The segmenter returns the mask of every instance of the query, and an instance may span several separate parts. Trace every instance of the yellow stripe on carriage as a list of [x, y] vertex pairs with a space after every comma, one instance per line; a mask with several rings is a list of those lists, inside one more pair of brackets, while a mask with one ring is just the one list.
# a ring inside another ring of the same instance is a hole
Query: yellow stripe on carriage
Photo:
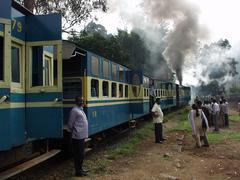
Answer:
[[[93, 107], [106, 106], [119, 105], [124, 104], [139, 103], [147, 102], [148, 104], [149, 100], [136, 100], [134, 101], [126, 101], [110, 102], [103, 102], [93, 103], [89, 103], [85, 106], [88, 107]], [[71, 104], [63, 104], [63, 107], [72, 107], [76, 104], [73, 103]]]
[[20, 103], [16, 102], [15, 102], [13, 103], [5, 103], [0, 105], [0, 109], [6, 109], [19, 108], [23, 108], [28, 107], [26, 108], [37, 107], [62, 107], [62, 103], [60, 102], [31, 102], [24, 104], [26, 103], [18, 102]]

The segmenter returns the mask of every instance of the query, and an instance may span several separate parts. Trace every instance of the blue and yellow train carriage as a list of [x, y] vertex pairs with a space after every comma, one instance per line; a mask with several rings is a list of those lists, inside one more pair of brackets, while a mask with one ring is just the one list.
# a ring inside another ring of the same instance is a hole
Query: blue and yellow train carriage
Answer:
[[135, 71], [88, 51], [82, 49], [72, 42], [64, 41], [63, 44], [63, 86], [64, 108], [64, 120], [66, 124], [68, 118], [70, 109], [74, 104], [74, 99], [77, 94], [83, 96], [86, 102], [86, 106], [85, 111], [88, 117], [90, 135], [95, 134], [104, 130], [118, 125], [128, 121], [133, 118], [137, 118], [148, 112], [149, 108], [148, 88], [149, 79], [140, 72]]
[[162, 109], [167, 109], [176, 106], [176, 92], [175, 83], [169, 82], [165, 82], [155, 79], [154, 78], [155, 89], [155, 93], [156, 97], [161, 99], [161, 105]]
[[61, 16], [56, 14], [43, 16], [36, 16], [14, 1], [8, 0], [1, 0], [0, 3], [0, 168], [25, 157], [30, 153], [34, 153], [35, 148], [32, 142], [37, 142], [37, 140], [54, 137], [62, 137], [62, 103], [57, 100], [62, 99], [61, 48]]

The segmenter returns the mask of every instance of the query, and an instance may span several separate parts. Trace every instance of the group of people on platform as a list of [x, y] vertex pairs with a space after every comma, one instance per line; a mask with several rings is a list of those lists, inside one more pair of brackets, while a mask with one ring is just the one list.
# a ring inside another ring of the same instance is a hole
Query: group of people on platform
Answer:
[[[219, 128], [228, 127], [229, 125], [229, 121], [228, 117], [229, 111], [229, 106], [227, 101], [224, 98], [220, 99], [217, 103], [217, 99], [211, 98], [210, 102], [209, 100], [205, 100], [201, 101], [200, 99], [196, 98], [191, 110], [190, 111], [188, 117], [192, 130], [192, 135], [194, 139], [196, 142], [196, 146], [199, 147], [209, 147], [208, 137], [207, 136], [207, 131], [210, 129], [208, 128], [214, 126], [214, 131], [219, 132]], [[155, 129], [155, 143], [161, 143], [165, 140], [166, 140], [163, 136], [163, 113], [161, 109], [160, 102], [160, 98], [156, 98], [155, 102], [153, 105], [151, 109], [151, 113]]]
[[[211, 101], [205, 100], [203, 102], [198, 98], [196, 98], [189, 113], [188, 117], [192, 130], [192, 135], [195, 141], [198, 148], [203, 146], [208, 147], [209, 145], [207, 134], [209, 127], [214, 126], [214, 131], [218, 132], [220, 128], [229, 126], [228, 114], [229, 112], [228, 102], [223, 98], [218, 101], [212, 97]], [[75, 172], [75, 176], [84, 176], [88, 175], [86, 169], [85, 171], [82, 167], [84, 156], [84, 142], [87, 137], [88, 139], [88, 122], [87, 117], [83, 110], [84, 104], [84, 100], [81, 96], [75, 97], [75, 106], [71, 109], [68, 125], [69, 130], [71, 133], [74, 160]], [[164, 115], [161, 108], [160, 103], [160, 98], [155, 99], [153, 90], [149, 92], [152, 94], [153, 100], [155, 100], [150, 109], [154, 124], [155, 128], [155, 143], [161, 143], [166, 140], [163, 136], [163, 119]]]
[[223, 98], [218, 101], [220, 102], [217, 102], [217, 100], [211, 97], [211, 101], [205, 100], [203, 102], [197, 98], [196, 98], [191, 110], [188, 116], [189, 122], [191, 126], [192, 130], [192, 135], [196, 142], [196, 146], [199, 147], [204, 146], [208, 147], [209, 145], [207, 136], [207, 132], [209, 128], [209, 127], [213, 126], [214, 127], [214, 131], [219, 132], [219, 128], [228, 127], [229, 125], [229, 121], [228, 117], [229, 111], [229, 106], [227, 101]]

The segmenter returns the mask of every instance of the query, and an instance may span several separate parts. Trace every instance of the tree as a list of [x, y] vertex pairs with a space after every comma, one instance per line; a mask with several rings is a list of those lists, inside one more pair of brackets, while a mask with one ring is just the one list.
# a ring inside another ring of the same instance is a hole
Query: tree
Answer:
[[90, 22], [83, 31], [80, 32], [80, 35], [74, 35], [68, 40], [74, 41], [82, 47], [88, 50], [96, 53], [111, 60], [124, 65], [130, 67], [134, 69], [144, 69], [144, 65], [149, 56], [149, 52], [146, 47], [144, 42], [138, 34], [133, 32], [129, 33], [127, 31], [119, 30], [117, 35], [108, 35], [106, 31], [104, 26]]
[[100, 9], [105, 12], [107, 9], [106, 4], [106, 0], [18, 0], [21, 4], [25, 5], [25, 7], [36, 14], [60, 13], [62, 14], [63, 24], [62, 30], [65, 32], [69, 33], [70, 31], [73, 32], [73, 27], [78, 24], [80, 24], [84, 21], [91, 17], [91, 12], [95, 9]]

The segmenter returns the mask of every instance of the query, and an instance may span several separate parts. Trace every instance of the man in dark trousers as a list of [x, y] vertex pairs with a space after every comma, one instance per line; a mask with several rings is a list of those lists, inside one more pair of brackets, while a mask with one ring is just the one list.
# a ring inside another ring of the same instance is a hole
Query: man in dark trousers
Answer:
[[84, 156], [85, 150], [85, 139], [88, 138], [88, 123], [86, 115], [83, 110], [84, 102], [83, 98], [80, 96], [79, 96], [75, 98], [75, 104], [76, 104], [72, 109], [70, 113], [70, 115], [68, 123], [68, 127], [72, 135], [73, 157], [74, 156], [75, 175], [78, 176], [85, 176], [89, 175], [87, 173], [82, 167]]
[[151, 109], [154, 124], [155, 128], [155, 143], [161, 143], [165, 140], [167, 139], [163, 138], [163, 132], [162, 128], [163, 118], [163, 113], [160, 106], [160, 98], [157, 98], [155, 104], [153, 106], [152, 111]]

